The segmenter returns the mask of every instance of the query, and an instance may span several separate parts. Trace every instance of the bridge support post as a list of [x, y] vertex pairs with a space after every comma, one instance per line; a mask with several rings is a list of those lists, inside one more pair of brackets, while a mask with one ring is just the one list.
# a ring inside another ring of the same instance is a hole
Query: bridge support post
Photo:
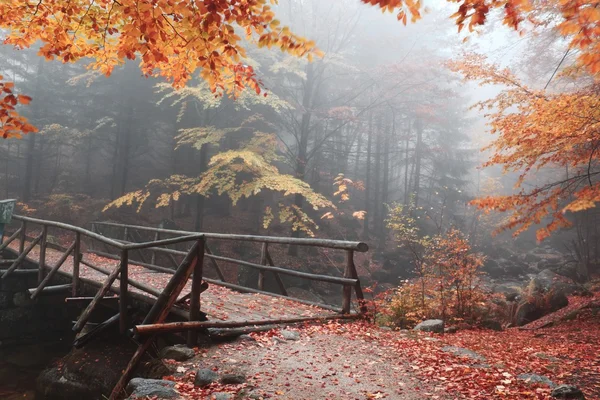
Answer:
[[45, 262], [46, 256], [47, 238], [47, 234], [48, 228], [45, 224], [42, 227], [42, 236], [40, 246], [39, 262], [38, 277], [38, 287], [44, 279], [45, 275]]
[[120, 273], [120, 291], [119, 310], [120, 318], [119, 316], [120, 329], [120, 333], [123, 334], [126, 332], [128, 325], [128, 314], [127, 310], [128, 304], [128, 250], [124, 248], [121, 252]]
[[[349, 314], [350, 312], [351, 304], [352, 288], [349, 284], [344, 284], [342, 291], [342, 314]], [[351, 278], [352, 273], [351, 273], [352, 251], [349, 255], [347, 252], [346, 266], [344, 272], [344, 278]]]
[[[204, 242], [204, 238], [197, 241], [197, 250], [196, 254], [197, 259], [193, 273], [191, 295], [190, 302], [189, 321], [199, 321], [201, 314], [201, 303], [200, 298], [202, 290], [203, 264], [205, 248]], [[198, 331], [190, 331], [188, 334], [187, 343], [188, 347], [193, 347], [197, 345], [198, 337]]]
[[72, 296], [75, 297], [79, 294], [80, 281], [79, 277], [80, 271], [81, 249], [81, 236], [79, 232], [75, 232], [75, 243], [73, 255], [73, 267], [72, 290]]
[[26, 237], [26, 231], [27, 223], [26, 221], [22, 221], [21, 228], [20, 236], [19, 251], [19, 255], [23, 253], [25, 247]]

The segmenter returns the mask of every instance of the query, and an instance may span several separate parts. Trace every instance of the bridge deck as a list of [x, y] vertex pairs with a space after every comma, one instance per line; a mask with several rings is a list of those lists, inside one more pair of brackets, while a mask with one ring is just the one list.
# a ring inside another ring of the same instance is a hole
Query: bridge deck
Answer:
[[[247, 293], [242, 293], [214, 284], [210, 284], [208, 289], [201, 295], [201, 308], [211, 321], [228, 321], [233, 322], [269, 320], [307, 317], [318, 318], [332, 315], [332, 311], [286, 299], [261, 294]], [[153, 271], [141, 266], [135, 265], [135, 261], [131, 261], [129, 268], [129, 278], [162, 291], [172, 275]], [[111, 271], [117, 266], [118, 262], [110, 259], [86, 253], [85, 258], [98, 266]], [[90, 279], [100, 283], [106, 280], [105, 275], [81, 263], [80, 268], [80, 277]], [[63, 253], [47, 247], [46, 254], [46, 265], [54, 266]], [[69, 256], [59, 271], [71, 274], [73, 266], [73, 257]], [[35, 246], [27, 257], [36, 264], [39, 257], [39, 246]], [[191, 291], [191, 279], [182, 292], [181, 298]], [[9, 247], [18, 252], [19, 244], [15, 240]], [[131, 291], [150, 296], [136, 288], [130, 287]], [[116, 289], [119, 285], [117, 280], [112, 287]]]

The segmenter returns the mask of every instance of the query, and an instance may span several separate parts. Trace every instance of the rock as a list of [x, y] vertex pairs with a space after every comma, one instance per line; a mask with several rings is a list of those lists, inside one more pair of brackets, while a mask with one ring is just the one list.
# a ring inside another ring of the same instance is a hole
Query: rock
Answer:
[[26, 292], [18, 292], [14, 294], [13, 299], [13, 304], [18, 307], [26, 307], [30, 306], [34, 304], [34, 300], [31, 300], [30, 295]]
[[587, 294], [587, 290], [583, 286], [576, 284], [573, 280], [558, 274], [549, 269], [545, 269], [535, 276], [530, 283], [530, 287], [533, 287], [533, 290], [541, 293], [552, 292], [560, 293], [566, 296], [574, 294]]
[[220, 382], [225, 385], [230, 384], [234, 385], [246, 383], [246, 375], [242, 373], [228, 373], [230, 374], [225, 374], [221, 377]]
[[194, 350], [184, 345], [177, 345], [165, 347], [160, 351], [159, 356], [162, 359], [172, 359], [176, 361], [185, 361], [194, 358], [195, 354]]
[[491, 288], [494, 293], [500, 293], [504, 294], [506, 301], [514, 301], [518, 299], [521, 295], [521, 283], [504, 283], [496, 285]]
[[280, 332], [284, 339], [294, 341], [296, 341], [300, 339], [300, 335], [299, 332], [295, 331], [285, 330], [281, 330], [281, 332]]
[[247, 334], [242, 334], [244, 335], [240, 335], [238, 338], [239, 341], [244, 341], [253, 342], [256, 340], [253, 337]]
[[444, 328], [444, 333], [446, 333], [450, 334], [458, 332], [458, 330], [459, 330], [457, 326], [452, 326], [450, 327]]
[[548, 386], [552, 388], [556, 386], [557, 385], [553, 382], [547, 377], [542, 375], [526, 373], [527, 374], [521, 374], [517, 376], [517, 378], [526, 382], [527, 383], [540, 384]]
[[583, 394], [580, 389], [575, 386], [571, 385], [560, 385], [553, 389], [551, 396], [555, 398], [564, 399], [568, 399], [585, 400], [585, 396]]
[[444, 346], [441, 350], [445, 352], [453, 354], [457, 356], [461, 356], [469, 358], [473, 360], [482, 362], [487, 361], [485, 357], [471, 350], [465, 348], [454, 346]]
[[150, 397], [158, 399], [180, 399], [181, 397], [179, 393], [174, 388], [175, 382], [164, 380], [134, 378], [129, 383], [126, 390], [130, 395], [129, 399], [133, 399]]
[[484, 328], [496, 331], [502, 331], [503, 329], [501, 323], [495, 320], [491, 319], [486, 319], [482, 321], [481, 320], [480, 326]]
[[415, 325], [414, 330], [422, 331], [426, 332], [443, 333], [444, 331], [444, 321], [438, 319], [435, 319], [431, 320], [427, 320], [420, 323], [416, 326]]
[[199, 369], [196, 373], [194, 384], [195, 386], [204, 387], [208, 386], [212, 383], [218, 381], [218, 374], [213, 371], [209, 369], [203, 368], [205, 369]]
[[216, 392], [211, 395], [211, 399], [218, 400], [230, 400], [234, 399], [234, 398], [233, 394], [224, 392]]
[[543, 316], [543, 312], [535, 303], [531, 302], [522, 302], [518, 307], [515, 316], [515, 326], [522, 326], [527, 324], [542, 317]]

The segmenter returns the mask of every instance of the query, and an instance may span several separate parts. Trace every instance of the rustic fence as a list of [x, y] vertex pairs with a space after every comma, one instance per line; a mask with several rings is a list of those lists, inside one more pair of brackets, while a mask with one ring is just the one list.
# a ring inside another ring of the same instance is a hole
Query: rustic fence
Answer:
[[[32, 300], [45, 293], [70, 292], [72, 296], [67, 301], [90, 301], [73, 326], [75, 332], [81, 331], [100, 302], [118, 301], [118, 313], [76, 340], [75, 345], [81, 345], [108, 327], [118, 322], [121, 333], [127, 333], [132, 325], [129, 314], [130, 298], [134, 297], [153, 305], [142, 323], [135, 326], [134, 333], [139, 336], [140, 344], [111, 395], [112, 400], [120, 395], [131, 373], [157, 333], [168, 331], [188, 331], [188, 346], [197, 343], [197, 331], [210, 326], [231, 327], [250, 325], [262, 325], [276, 322], [293, 323], [315, 318], [302, 318], [245, 322], [201, 322], [200, 297], [209, 282], [242, 292], [257, 293], [286, 298], [299, 302], [334, 310], [339, 313], [321, 319], [351, 317], [352, 291], [356, 295], [360, 312], [364, 312], [363, 294], [354, 263], [354, 252], [364, 252], [369, 249], [365, 243], [317, 239], [294, 238], [191, 232], [103, 222], [94, 222], [90, 230], [62, 223], [15, 215], [13, 219], [21, 224], [0, 246], [0, 253], [17, 239], [19, 244], [17, 257], [12, 260], [1, 260], [0, 265], [8, 265], [7, 269], [0, 270], [1, 278], [28, 271], [19, 268], [34, 248], [39, 245], [38, 264], [38, 286], [29, 290]], [[317, 247], [341, 250], [347, 252], [343, 277], [303, 272], [275, 265], [268, 248], [273, 244]], [[342, 308], [290, 297], [281, 275], [342, 285]], [[208, 246], [208, 241], [235, 241], [259, 243], [261, 247], [260, 264], [214, 254]], [[257, 289], [227, 282], [220, 263], [232, 263], [242, 267], [258, 270]], [[162, 291], [128, 277], [129, 264], [172, 275]], [[51, 280], [71, 256], [73, 265], [69, 273], [61, 272], [72, 279], [70, 284], [50, 286]], [[86, 257], [90, 252], [119, 261], [111, 271], [99, 266]], [[82, 264], [107, 276], [103, 283], [80, 277], [80, 268]], [[265, 272], [273, 274], [279, 288], [279, 294], [264, 291]], [[49, 240], [51, 230], [66, 234], [72, 242], [66, 247]], [[47, 265], [46, 258], [48, 246], [63, 251], [54, 266]], [[94, 297], [85, 298], [80, 296], [82, 282], [98, 289]], [[204, 259], [208, 259], [218, 279], [204, 277]], [[189, 322], [164, 323], [171, 312], [183, 317]], [[102, 228], [119, 229], [119, 239], [102, 234]], [[158, 265], [157, 254], [165, 255], [171, 266]], [[185, 299], [190, 301], [189, 312], [175, 307]], [[178, 298], [191, 277], [191, 291], [184, 297]], [[26, 235], [32, 226], [39, 226], [35, 236]], [[153, 235], [150, 240], [144, 241], [142, 233]], [[109, 291], [117, 292], [118, 297], [106, 297]], [[131, 290], [130, 286], [152, 296], [147, 296]], [[168, 248], [175, 245], [184, 246], [184, 250]], [[119, 279], [118, 289], [112, 286]]]

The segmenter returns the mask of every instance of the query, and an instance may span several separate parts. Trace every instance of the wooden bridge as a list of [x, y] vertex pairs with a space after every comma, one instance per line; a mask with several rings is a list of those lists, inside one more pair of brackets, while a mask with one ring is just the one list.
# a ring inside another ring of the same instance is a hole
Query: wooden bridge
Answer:
[[[83, 302], [87, 305], [73, 326], [74, 332], [81, 332], [99, 304], [114, 305], [118, 312], [76, 340], [74, 346], [81, 346], [111, 326], [118, 324], [121, 334], [132, 336], [139, 342], [139, 346], [109, 399], [118, 398], [136, 366], [156, 335], [162, 332], [186, 332], [189, 347], [197, 344], [199, 329], [222, 328], [296, 323], [319, 320], [359, 317], [364, 312], [363, 295], [354, 262], [354, 253], [368, 251], [366, 243], [305, 238], [292, 238], [191, 232], [103, 222], [94, 222], [89, 230], [63, 223], [20, 216], [13, 216], [20, 225], [0, 246], [0, 252], [10, 248], [16, 255], [14, 259], [0, 261], [9, 268], [0, 271], [1, 279], [20, 273], [38, 273], [38, 286], [29, 290], [32, 300], [44, 294], [62, 292], [70, 293], [65, 302]], [[342, 276], [307, 273], [274, 264], [269, 248], [276, 245], [317, 247], [346, 252]], [[289, 291], [282, 276], [340, 285], [341, 307], [295, 298]], [[260, 263], [217, 255], [208, 247], [221, 242], [254, 244], [260, 247]], [[230, 274], [226, 267], [231, 265], [257, 271], [256, 287], [247, 287], [227, 278]], [[148, 304], [149, 310], [142, 318], [132, 310], [135, 302]], [[265, 290], [265, 281], [271, 278], [280, 293], [272, 293]], [[53, 277], [68, 278], [69, 284], [51, 285]], [[24, 270], [22, 266], [25, 260], [36, 263], [37, 270]], [[71, 244], [67, 246], [55, 243], [56, 236]]]

